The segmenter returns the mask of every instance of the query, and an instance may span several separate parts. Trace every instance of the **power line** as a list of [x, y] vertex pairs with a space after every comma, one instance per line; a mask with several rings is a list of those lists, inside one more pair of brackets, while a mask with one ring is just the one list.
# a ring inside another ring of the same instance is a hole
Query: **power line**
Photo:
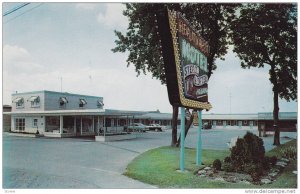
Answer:
[[42, 5], [44, 4], [42, 3], [41, 3], [36, 6], [26, 11], [19, 15], [18, 15], [11, 19], [3, 23], [4, 24], [5, 24], [19, 17], [20, 16], [24, 15], [24, 14], [29, 12], [41, 6]]
[[24, 7], [30, 4], [31, 3], [24, 3], [8, 11], [3, 14], [3, 17], [8, 15], [22, 8], [23, 7]]

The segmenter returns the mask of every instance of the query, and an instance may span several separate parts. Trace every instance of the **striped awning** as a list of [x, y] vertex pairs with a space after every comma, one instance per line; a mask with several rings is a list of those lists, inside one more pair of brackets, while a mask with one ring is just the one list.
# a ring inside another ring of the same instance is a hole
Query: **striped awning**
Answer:
[[97, 102], [98, 102], [98, 105], [103, 106], [104, 106], [104, 104], [100, 98]]
[[67, 103], [68, 103], [68, 101], [66, 97], [60, 97], [60, 102], [64, 104]]
[[39, 96], [32, 96], [27, 100], [31, 102], [38, 101], [39, 101]]
[[16, 98], [11, 102], [16, 103], [23, 101], [23, 98], [22, 97], [18, 97]]
[[86, 100], [84, 99], [80, 99], [80, 104], [84, 104], [83, 105], [87, 104]]

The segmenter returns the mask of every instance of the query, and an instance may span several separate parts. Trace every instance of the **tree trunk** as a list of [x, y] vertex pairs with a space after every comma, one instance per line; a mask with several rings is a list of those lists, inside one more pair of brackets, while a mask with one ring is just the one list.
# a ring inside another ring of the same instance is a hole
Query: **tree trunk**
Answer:
[[275, 70], [275, 65], [271, 64], [270, 75], [271, 76], [270, 78], [272, 85], [273, 83], [274, 101], [273, 118], [273, 125], [275, 133], [274, 136], [274, 140], [273, 145], [280, 145], [280, 130], [278, 125], [279, 117], [279, 110], [278, 97], [279, 99], [278, 89], [277, 78]]
[[174, 147], [176, 146], [177, 142], [177, 128], [178, 112], [178, 106], [173, 106], [172, 122], [172, 139], [171, 146]]
[[277, 87], [276, 89], [274, 85], [274, 109], [273, 111], [274, 125], [273, 124], [275, 132], [274, 137], [274, 141], [273, 145], [280, 145], [280, 129], [278, 125], [279, 119], [279, 111], [278, 96], [278, 92]]
[[[183, 138], [186, 138], [188, 132], [193, 122], [194, 116], [194, 114], [191, 114], [190, 120], [185, 119], [185, 137]], [[176, 147], [179, 147], [180, 145], [181, 139], [181, 135], [180, 135], [177, 142]]]

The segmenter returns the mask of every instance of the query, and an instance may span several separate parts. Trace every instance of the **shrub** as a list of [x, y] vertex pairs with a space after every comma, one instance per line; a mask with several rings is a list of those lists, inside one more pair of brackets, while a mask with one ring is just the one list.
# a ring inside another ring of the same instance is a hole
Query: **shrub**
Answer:
[[260, 178], [263, 174], [263, 166], [260, 164], [249, 163], [249, 164], [244, 165], [244, 172], [245, 172], [250, 175], [253, 181], [256, 182], [260, 180]]
[[277, 157], [276, 156], [272, 156], [271, 158], [270, 156], [270, 163], [274, 166], [275, 165], [277, 161]]
[[269, 170], [270, 168], [271, 158], [269, 157], [265, 157], [262, 162], [262, 167], [263, 165], [264, 170]]
[[224, 158], [224, 163], [230, 163], [231, 162], [231, 158], [228, 156]]
[[271, 158], [265, 158], [265, 150], [263, 144], [263, 140], [257, 136], [249, 132], [242, 138], [237, 138], [236, 145], [231, 148], [230, 156], [224, 159], [224, 170], [227, 171], [241, 172], [245, 172], [251, 175], [254, 181], [257, 181], [263, 173], [264, 169], [268, 170], [270, 167]]
[[216, 170], [221, 170], [221, 165], [222, 167], [221, 161], [219, 159], [215, 159], [217, 160], [214, 160], [213, 164], [213, 168]]
[[290, 146], [284, 149], [281, 149], [281, 152], [282, 156], [288, 159], [295, 160], [297, 159], [297, 148], [293, 146]]
[[229, 172], [233, 172], [234, 171], [234, 167], [233, 167], [232, 163], [224, 163], [223, 166], [224, 171]]

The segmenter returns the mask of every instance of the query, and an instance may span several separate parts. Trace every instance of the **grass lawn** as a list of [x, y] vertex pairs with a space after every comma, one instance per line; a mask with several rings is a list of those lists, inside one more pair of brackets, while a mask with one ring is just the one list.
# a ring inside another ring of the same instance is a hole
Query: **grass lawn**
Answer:
[[[134, 179], [150, 184], [158, 186], [160, 188], [297, 188], [297, 176], [291, 172], [297, 169], [297, 161], [291, 161], [277, 180], [271, 184], [260, 186], [241, 183], [231, 183], [207, 179], [207, 178], [194, 175], [194, 173], [200, 168], [195, 164], [196, 156], [196, 150], [187, 148], [185, 150], [185, 168], [189, 172], [182, 173], [177, 171], [179, 168], [179, 163], [180, 149], [171, 147], [160, 147], [146, 152], [135, 158], [128, 166], [125, 175]], [[222, 160], [229, 155], [229, 151], [211, 150], [203, 150], [202, 160], [205, 165], [210, 164], [216, 159]], [[287, 146], [296, 146], [297, 140], [293, 140], [272, 150], [267, 153], [268, 156], [277, 155], [275, 156], [280, 156], [280, 149], [281, 149]]]

